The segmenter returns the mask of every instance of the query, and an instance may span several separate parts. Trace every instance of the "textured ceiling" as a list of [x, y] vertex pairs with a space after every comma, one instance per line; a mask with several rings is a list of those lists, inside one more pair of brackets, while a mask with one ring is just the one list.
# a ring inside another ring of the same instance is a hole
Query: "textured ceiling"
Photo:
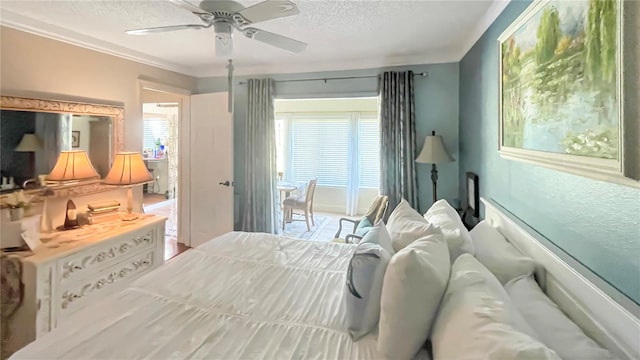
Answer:
[[[321, 71], [409, 64], [458, 61], [470, 45], [469, 38], [476, 39], [484, 29], [479, 28], [494, 4], [492, 0], [446, 1], [381, 1], [367, 0], [353, 1], [296, 0], [301, 15], [258, 23], [255, 27], [285, 35], [309, 43], [307, 50], [300, 54], [293, 54], [247, 38], [236, 32], [234, 36], [234, 62], [237, 74]], [[50, 0], [38, 1], [19, 1], [1, 0], [0, 4], [2, 24], [123, 56], [195, 76], [214, 76], [225, 74], [226, 60], [215, 58], [213, 29], [188, 30], [139, 36], [126, 35], [123, 30], [145, 27], [201, 23], [195, 15], [166, 1], [81, 0], [71, 1]], [[242, 0], [243, 6], [251, 6], [259, 1]]]

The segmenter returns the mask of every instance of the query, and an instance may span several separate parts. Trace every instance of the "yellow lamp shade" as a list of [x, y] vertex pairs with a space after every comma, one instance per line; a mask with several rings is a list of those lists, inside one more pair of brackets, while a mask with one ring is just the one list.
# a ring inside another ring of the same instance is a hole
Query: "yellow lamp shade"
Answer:
[[99, 178], [99, 175], [93, 166], [86, 152], [84, 151], [62, 151], [59, 156], [55, 165], [47, 179], [53, 181], [58, 181], [79, 180]]
[[153, 180], [152, 176], [145, 165], [141, 153], [137, 152], [123, 152], [116, 154], [112, 167], [103, 181], [105, 184], [122, 186], [142, 184]]

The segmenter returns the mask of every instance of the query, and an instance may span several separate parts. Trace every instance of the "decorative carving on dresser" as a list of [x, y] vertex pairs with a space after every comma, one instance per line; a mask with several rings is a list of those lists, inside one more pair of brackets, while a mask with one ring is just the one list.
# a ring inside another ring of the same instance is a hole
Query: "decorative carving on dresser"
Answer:
[[142, 236], [137, 236], [120, 244], [115, 245], [94, 255], [88, 255], [77, 261], [73, 260], [64, 263], [62, 270], [62, 278], [66, 279], [82, 270], [89, 268], [94, 265], [101, 263], [106, 260], [115, 258], [122, 255], [126, 255], [129, 251], [142, 245], [146, 246], [154, 244], [155, 239], [153, 235], [153, 231], [149, 231], [148, 233]]
[[48, 266], [45, 270], [42, 277], [41, 277], [37, 287], [37, 324], [36, 328], [37, 330], [36, 337], [51, 330], [52, 318], [52, 312], [51, 299], [53, 276], [53, 270], [52, 266]]
[[149, 252], [145, 257], [133, 260], [127, 265], [117, 270], [111, 271], [108, 275], [101, 277], [98, 281], [93, 281], [84, 285], [78, 291], [65, 291], [61, 297], [61, 309], [66, 309], [72, 303], [85, 297], [90, 295], [92, 293], [118, 281], [126, 278], [130, 275], [141, 271], [153, 264], [153, 252]]

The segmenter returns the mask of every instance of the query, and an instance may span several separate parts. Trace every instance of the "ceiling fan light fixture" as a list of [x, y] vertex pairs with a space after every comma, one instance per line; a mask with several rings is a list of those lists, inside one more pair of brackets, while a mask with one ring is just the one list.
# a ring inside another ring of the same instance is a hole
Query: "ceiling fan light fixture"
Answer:
[[204, 24], [191, 24], [166, 26], [129, 30], [125, 31], [132, 35], [140, 35], [187, 29], [203, 29], [214, 27], [215, 34], [216, 56], [227, 58], [231, 55], [233, 48], [233, 31], [237, 30], [248, 38], [294, 53], [300, 53], [306, 49], [306, 43], [277, 34], [247, 26], [254, 23], [300, 14], [296, 4], [288, 0], [266, 0], [245, 8], [242, 4], [233, 0], [202, 0], [197, 7], [188, 0], [168, 0], [173, 4], [190, 12], [200, 18]]
[[233, 51], [233, 39], [231, 34], [216, 34], [215, 39], [215, 47], [216, 57], [221, 58], [226, 58], [232, 55]]
[[216, 35], [228, 35], [230, 36], [233, 30], [233, 26], [229, 23], [224, 21], [218, 21], [220, 22], [216, 22], [213, 24]]

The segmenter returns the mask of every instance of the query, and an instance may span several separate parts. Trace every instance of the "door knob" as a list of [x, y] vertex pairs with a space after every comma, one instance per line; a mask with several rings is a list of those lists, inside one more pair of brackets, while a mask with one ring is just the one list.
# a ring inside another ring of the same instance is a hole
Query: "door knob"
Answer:
[[231, 185], [230, 180], [229, 182], [228, 180], [224, 182], [220, 182], [219, 185], [227, 186], [227, 187]]

